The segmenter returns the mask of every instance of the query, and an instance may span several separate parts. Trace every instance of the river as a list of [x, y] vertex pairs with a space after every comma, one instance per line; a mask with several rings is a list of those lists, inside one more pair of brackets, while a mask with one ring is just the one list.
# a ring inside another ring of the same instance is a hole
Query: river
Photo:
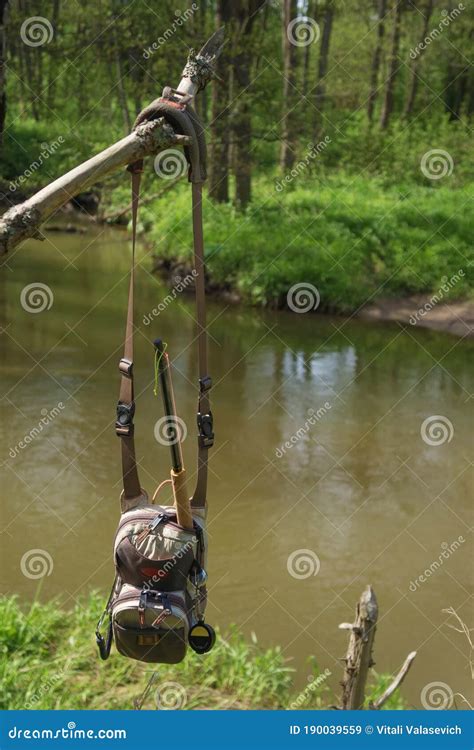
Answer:
[[[420, 707], [423, 687], [440, 681], [469, 698], [472, 687], [467, 640], [448, 626], [455, 622], [442, 610], [452, 606], [471, 628], [472, 554], [468, 527], [472, 524], [472, 476], [469, 472], [472, 437], [469, 396], [472, 391], [473, 343], [432, 331], [311, 314], [264, 311], [209, 302], [210, 370], [215, 384], [212, 393], [216, 442], [211, 454], [209, 493], [209, 621], [223, 628], [234, 622], [263, 646], [279, 644], [295, 671], [296, 685], [305, 686], [311, 670], [307, 658], [314, 655], [321, 670], [330, 669], [329, 685], [337, 691], [348, 634], [337, 625], [352, 621], [356, 602], [366, 583], [374, 586], [381, 612], [374, 646], [377, 672], [396, 672], [411, 650], [419, 652], [402, 691], [412, 707]], [[85, 235], [50, 233], [46, 242], [30, 241], [14, 253], [0, 272], [2, 415], [0, 423], [2, 470], [2, 592], [17, 593], [28, 602], [38, 593], [44, 600], [58, 595], [65, 607], [92, 588], [108, 589], [113, 576], [111, 546], [119, 511], [120, 472], [119, 445], [113, 427], [119, 382], [117, 363], [121, 355], [130, 246], [126, 235], [118, 230], [97, 228]], [[153, 337], [166, 339], [175, 369], [174, 382], [178, 409], [189, 431], [183, 447], [190, 475], [194, 472], [195, 450], [196, 355], [193, 298], [181, 293], [156, 316], [152, 313], [168, 289], [148, 271], [152, 264], [143, 252], [137, 276], [136, 390], [137, 394], [136, 439], [142, 483], [150, 492], [168, 473], [168, 451], [154, 438], [154, 427], [161, 414], [161, 402], [153, 396]], [[50, 574], [39, 581], [21, 574], [21, 557], [31, 549], [46, 550], [52, 561]], [[43, 284], [47, 309], [30, 313], [26, 285]], [[430, 433], [430, 417], [443, 424]]]

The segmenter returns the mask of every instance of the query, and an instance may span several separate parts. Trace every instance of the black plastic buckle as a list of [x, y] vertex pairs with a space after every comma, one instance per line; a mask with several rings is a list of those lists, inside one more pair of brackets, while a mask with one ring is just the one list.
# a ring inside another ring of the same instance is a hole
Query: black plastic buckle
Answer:
[[122, 358], [119, 363], [119, 370], [121, 374], [127, 377], [131, 378], [133, 374], [133, 362], [126, 358]]
[[119, 401], [117, 405], [117, 417], [115, 425], [117, 436], [132, 436], [134, 427], [133, 422], [133, 418], [135, 411], [135, 403], [127, 404]]
[[213, 420], [212, 412], [205, 414], [198, 413], [197, 422], [199, 433], [199, 442], [201, 447], [208, 448], [212, 447], [214, 443]]
[[207, 392], [211, 389], [212, 385], [212, 380], [210, 376], [205, 376], [204, 378], [200, 378], [199, 381], [199, 386], [201, 395], [202, 394]]

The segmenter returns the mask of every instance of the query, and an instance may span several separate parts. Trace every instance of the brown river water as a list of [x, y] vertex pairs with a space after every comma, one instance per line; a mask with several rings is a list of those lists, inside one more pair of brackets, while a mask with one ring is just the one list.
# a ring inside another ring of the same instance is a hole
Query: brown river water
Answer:
[[[412, 707], [420, 707], [424, 686], [441, 682], [445, 690], [473, 699], [468, 642], [443, 610], [453, 606], [469, 627], [474, 625], [469, 596], [472, 591], [472, 475], [469, 471], [472, 448], [472, 342], [432, 331], [311, 314], [260, 311], [213, 302], [209, 304], [210, 351], [216, 443], [212, 452], [209, 491], [209, 621], [224, 629], [233, 622], [263, 646], [280, 645], [295, 673], [296, 684], [304, 688], [310, 673], [308, 658], [314, 655], [321, 670], [330, 669], [329, 685], [337, 691], [348, 634], [338, 624], [352, 621], [355, 604], [366, 583], [373, 584], [381, 611], [375, 645], [376, 671], [390, 673], [397, 671], [410, 650], [419, 652], [402, 691]], [[122, 347], [130, 247], [126, 234], [99, 228], [84, 236], [51, 233], [43, 244], [32, 240], [14, 253], [0, 272], [2, 415], [0, 422], [2, 474], [2, 592], [19, 594], [23, 599], [59, 597], [65, 607], [94, 587], [106, 591], [113, 577], [111, 547], [119, 510], [120, 473], [119, 446], [113, 427], [119, 382], [117, 366]], [[196, 355], [193, 297], [181, 293], [156, 316], [153, 311], [169, 290], [149, 272], [150, 259], [143, 257], [137, 276], [136, 388], [137, 392], [136, 438], [142, 483], [150, 492], [169, 472], [169, 451], [154, 438], [154, 427], [161, 414], [161, 402], [153, 396], [153, 337], [165, 338], [175, 367], [174, 384], [179, 412], [189, 431], [183, 446], [189, 474], [194, 472], [195, 447]], [[26, 552], [37, 549], [46, 552], [49, 574], [40, 580], [24, 575]], [[43, 312], [28, 312], [34, 301], [27, 285], [46, 284]]]

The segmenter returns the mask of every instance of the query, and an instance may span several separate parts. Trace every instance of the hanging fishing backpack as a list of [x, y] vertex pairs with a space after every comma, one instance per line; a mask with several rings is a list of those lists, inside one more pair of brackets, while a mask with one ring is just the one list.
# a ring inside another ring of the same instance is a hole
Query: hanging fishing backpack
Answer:
[[[107, 660], [114, 640], [118, 652], [127, 657], [150, 663], [178, 663], [185, 657], [188, 644], [198, 653], [207, 653], [215, 642], [215, 632], [203, 621], [206, 602], [206, 507], [208, 451], [214, 440], [212, 416], [209, 399], [211, 380], [207, 371], [207, 347], [202, 210], [202, 183], [205, 179], [206, 147], [202, 125], [191, 106], [192, 97], [166, 87], [162, 96], [141, 112], [134, 125], [134, 129], [145, 121], [164, 117], [176, 132], [190, 137], [185, 153], [189, 168], [188, 177], [192, 187], [192, 204], [196, 300], [198, 333], [199, 389], [197, 421], [198, 435], [198, 465], [196, 487], [190, 500], [187, 492], [168, 354], [163, 341], [155, 340], [155, 364], [162, 394], [172, 459], [171, 478], [161, 483], [155, 492], [151, 503], [139, 482], [134, 441], [133, 321], [135, 252], [140, 181], [143, 161], [128, 166], [132, 181], [132, 256], [124, 352], [119, 364], [121, 379], [115, 431], [121, 440], [123, 491], [121, 495], [121, 515], [114, 543], [115, 580], [105, 609], [97, 625], [96, 638], [101, 658]], [[173, 485], [174, 506], [155, 503], [161, 488], [168, 483]]]

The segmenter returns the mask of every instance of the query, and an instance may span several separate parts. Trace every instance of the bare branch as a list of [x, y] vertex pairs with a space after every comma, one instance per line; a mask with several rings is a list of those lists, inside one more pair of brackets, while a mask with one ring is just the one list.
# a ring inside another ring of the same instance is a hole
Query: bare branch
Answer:
[[403, 665], [398, 674], [391, 684], [377, 700], [370, 704], [370, 709], [379, 710], [400, 686], [408, 673], [417, 654], [417, 652], [413, 650], [407, 657]]
[[[179, 135], [161, 118], [139, 126], [137, 130], [59, 178], [22, 203], [9, 209], [0, 219], [0, 257], [27, 238], [34, 237], [42, 239], [38, 229], [50, 216], [73, 197], [113, 172], [148, 155], [156, 154], [160, 150], [172, 145], [183, 145], [190, 141], [185, 136]], [[194, 95], [204, 88], [213, 76], [214, 64], [221, 51], [224, 37], [224, 29], [219, 29], [210, 38], [198, 54], [191, 50], [179, 86], [180, 92]]]

